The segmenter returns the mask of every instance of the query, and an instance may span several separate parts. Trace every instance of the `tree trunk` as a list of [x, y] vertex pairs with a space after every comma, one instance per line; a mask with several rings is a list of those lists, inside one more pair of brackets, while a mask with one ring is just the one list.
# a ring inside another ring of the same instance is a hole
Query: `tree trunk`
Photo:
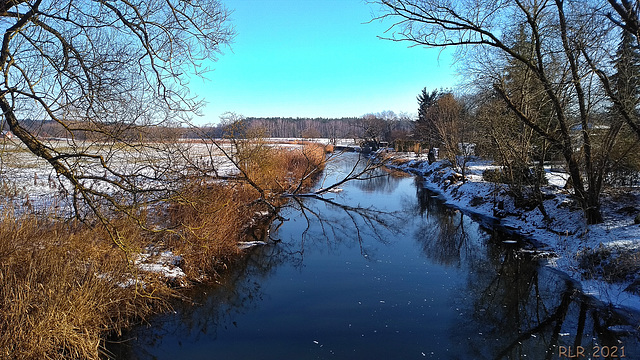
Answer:
[[573, 151], [570, 149], [563, 149], [563, 154], [567, 162], [569, 170], [569, 174], [574, 190], [574, 194], [579, 202], [584, 212], [587, 224], [596, 224], [604, 222], [600, 211], [599, 192], [597, 188], [591, 186], [589, 189], [585, 189], [579, 166], [573, 155]]
[[585, 213], [587, 224], [598, 224], [604, 221], [602, 216], [600, 203], [599, 198], [599, 191], [596, 189], [588, 189], [588, 198], [586, 204]]

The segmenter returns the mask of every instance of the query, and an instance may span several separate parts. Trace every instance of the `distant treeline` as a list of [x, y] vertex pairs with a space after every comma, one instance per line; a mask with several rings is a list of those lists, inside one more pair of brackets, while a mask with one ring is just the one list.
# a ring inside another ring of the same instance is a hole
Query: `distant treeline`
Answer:
[[[117, 122], [113, 123], [92, 121], [67, 121], [64, 125], [58, 122], [51, 120], [42, 120], [24, 119], [20, 121], [22, 127], [39, 138], [72, 138], [76, 140], [103, 141], [112, 141], [115, 139], [122, 141], [148, 141], [177, 139], [184, 136], [189, 131], [183, 127], [169, 126], [146, 125], [134, 122], [129, 123], [125, 122]], [[4, 122], [0, 122], [0, 128], [3, 130], [10, 130], [8, 125]]]
[[[100, 134], [107, 134], [112, 135], [117, 132], [120, 138], [127, 138], [127, 134], [138, 138], [142, 135], [147, 140], [157, 139], [185, 138], [192, 139], [204, 137], [209, 138], [222, 138], [229, 135], [231, 127], [235, 136], [243, 136], [248, 132], [258, 131], [267, 137], [282, 138], [348, 138], [369, 139], [379, 141], [393, 141], [397, 139], [405, 139], [411, 136], [414, 130], [415, 121], [406, 116], [398, 116], [390, 111], [366, 115], [362, 117], [326, 118], [287, 118], [277, 117], [261, 118], [255, 117], [241, 118], [231, 122], [226, 122], [213, 126], [205, 126], [197, 128], [190, 128], [166, 126], [150, 126], [133, 123], [126, 123], [106, 124], [95, 122], [71, 122], [65, 127], [58, 123], [50, 120], [45, 121], [26, 119], [22, 121], [23, 126], [41, 138], [64, 138], [73, 137], [79, 140], [106, 140], [100, 138]], [[8, 130], [7, 125], [2, 128]]]
[[[404, 137], [413, 131], [414, 121], [406, 117], [397, 117], [393, 113], [387, 112], [394, 116], [367, 115], [357, 118], [353, 117], [337, 118], [283, 118], [279, 117], [261, 118], [252, 117], [244, 118], [240, 121], [242, 131], [255, 130], [263, 130], [265, 135], [269, 137], [286, 138], [365, 138], [372, 137], [372, 128], [376, 128], [374, 137], [384, 140], [391, 140], [395, 137]], [[223, 124], [202, 129], [207, 136], [215, 138], [223, 137], [228, 130], [230, 124]], [[190, 134], [186, 137], [197, 137], [196, 133]]]

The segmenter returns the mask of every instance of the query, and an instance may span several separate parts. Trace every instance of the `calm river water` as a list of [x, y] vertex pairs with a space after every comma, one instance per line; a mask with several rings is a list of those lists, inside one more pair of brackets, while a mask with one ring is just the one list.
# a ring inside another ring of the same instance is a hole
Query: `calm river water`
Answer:
[[[384, 177], [345, 184], [341, 193], [326, 196], [330, 203], [308, 198], [293, 204], [281, 214], [288, 220], [271, 233], [282, 242], [254, 249], [225, 274], [220, 285], [198, 287], [189, 294], [197, 305], [176, 305], [174, 313], [157, 316], [149, 324], [135, 328], [110, 349], [118, 359], [529, 359], [568, 359], [583, 354], [585, 359], [604, 355], [640, 359], [637, 335], [624, 332], [614, 316], [585, 297], [568, 278], [548, 267], [543, 267], [501, 234], [487, 232], [471, 219], [457, 211], [448, 209], [414, 177], [385, 173]], [[338, 177], [350, 169], [356, 155], [350, 155], [328, 172], [331, 177]]]

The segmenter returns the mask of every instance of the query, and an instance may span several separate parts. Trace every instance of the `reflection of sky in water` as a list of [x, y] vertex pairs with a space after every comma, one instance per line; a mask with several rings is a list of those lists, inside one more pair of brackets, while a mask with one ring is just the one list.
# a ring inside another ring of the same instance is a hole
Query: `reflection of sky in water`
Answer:
[[[221, 279], [222, 286], [194, 289], [193, 296], [199, 306], [178, 306], [175, 314], [159, 316], [151, 328], [141, 327], [132, 333], [140, 338], [131, 351], [123, 350], [122, 358], [143, 359], [310, 359], [337, 358], [341, 359], [506, 358], [558, 359], [558, 350], [549, 344], [591, 346], [595, 344], [624, 346], [628, 357], [639, 356], [637, 344], [628, 337], [617, 339], [606, 332], [606, 314], [588, 306], [563, 278], [549, 269], [539, 270], [536, 264], [502, 243], [502, 237], [488, 235], [467, 217], [442, 207], [432, 194], [417, 187], [413, 178], [382, 177], [367, 183], [355, 182], [343, 185], [345, 192], [326, 196], [351, 207], [342, 208], [313, 199], [304, 199], [304, 212], [297, 205], [282, 214], [289, 219], [274, 235], [283, 242], [258, 249], [241, 261]], [[369, 206], [392, 213], [384, 215]]]

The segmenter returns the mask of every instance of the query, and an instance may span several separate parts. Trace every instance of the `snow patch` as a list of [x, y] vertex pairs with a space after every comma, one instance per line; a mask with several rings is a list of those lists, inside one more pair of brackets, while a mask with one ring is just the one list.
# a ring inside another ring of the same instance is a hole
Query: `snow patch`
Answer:
[[250, 241], [246, 242], [238, 242], [238, 247], [242, 250], [248, 249], [257, 246], [262, 246], [267, 245], [267, 243], [263, 241]]
[[149, 246], [145, 251], [138, 255], [138, 257], [134, 262], [140, 270], [152, 273], [156, 273], [166, 278], [171, 279], [184, 278], [186, 275], [179, 266], [182, 263], [183, 259], [180, 255], [176, 255], [172, 252], [167, 250], [161, 251], [156, 250], [153, 246]]

